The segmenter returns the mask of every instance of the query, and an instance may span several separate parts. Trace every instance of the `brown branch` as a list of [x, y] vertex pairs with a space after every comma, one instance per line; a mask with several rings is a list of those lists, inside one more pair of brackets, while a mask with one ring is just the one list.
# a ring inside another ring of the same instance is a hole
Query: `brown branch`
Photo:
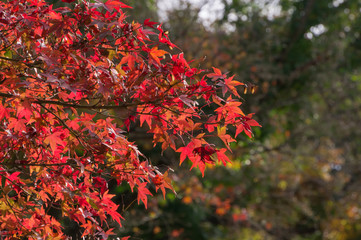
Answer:
[[17, 97], [19, 96], [15, 96], [11, 94], [4, 93], [0, 93], [0, 97], [7, 98]]
[[39, 105], [52, 115], [59, 120], [59, 121], [65, 128], [69, 130], [72, 135], [77, 139], [82, 146], [86, 149], [86, 147], [83, 142], [85, 142], [85, 140], [71, 128], [58, 116], [49, 109], [43, 105], [41, 104], [39, 104]]
[[[31, 99], [29, 98], [30, 101], [36, 104], [42, 105], [43, 104], [50, 104], [57, 105], [65, 107], [80, 109], [109, 109], [107, 110], [116, 109], [121, 109], [133, 106], [144, 105], [156, 102], [156, 101], [152, 102], [142, 103], [134, 101], [135, 102], [128, 103], [124, 103], [120, 105], [85, 105], [73, 103], [64, 102], [51, 100], [39, 99], [35, 98]], [[16, 95], [5, 93], [0, 93], [0, 97], [7, 98], [19, 98], [21, 97]]]
[[48, 100], [36, 99], [34, 102], [34, 103], [39, 104], [49, 104], [58, 105], [66, 107], [78, 108], [87, 109], [122, 109], [130, 106], [134, 106], [141, 105], [141, 104], [136, 102], [130, 103], [126, 103], [119, 105], [85, 105], [75, 104], [58, 101]]
[[19, 62], [19, 60], [5, 57], [0, 56], [0, 59], [8, 61]]

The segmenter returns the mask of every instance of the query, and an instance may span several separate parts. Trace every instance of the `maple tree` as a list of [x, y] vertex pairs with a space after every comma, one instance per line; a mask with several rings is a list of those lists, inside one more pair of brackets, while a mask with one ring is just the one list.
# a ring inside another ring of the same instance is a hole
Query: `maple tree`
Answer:
[[[215, 68], [211, 71], [191, 67], [182, 53], [172, 54], [173, 48], [178, 48], [169, 39], [168, 32], [162, 29], [162, 25], [148, 20], [142, 23], [128, 22], [122, 9], [130, 7], [119, 1], [66, 1], [68, 6], [55, 9], [42, 0], [15, 0], [0, 2], [0, 141], [0, 212], [1, 236], [9, 239], [19, 237], [61, 239], [65, 237], [60, 220], [49, 211], [54, 208], [60, 209], [62, 218], [68, 218], [78, 223], [83, 228], [83, 236], [96, 236], [104, 238], [113, 233], [108, 223], [110, 219], [121, 225], [121, 216], [109, 190], [108, 183], [112, 178], [119, 184], [125, 182], [137, 193], [139, 203], [143, 202], [146, 208], [148, 196], [152, 195], [148, 188], [151, 184], [165, 195], [166, 189], [173, 190], [168, 172], [160, 172], [138, 149], [136, 143], [129, 141], [127, 135], [133, 125], [146, 128], [153, 137], [154, 146], [160, 143], [162, 150], [169, 148], [180, 153], [180, 164], [187, 158], [192, 162], [192, 168], [198, 167], [203, 173], [207, 164], [214, 164], [216, 160], [225, 164], [230, 160], [225, 153], [236, 136], [230, 136], [228, 128], [236, 128], [236, 135], [243, 131], [251, 138], [252, 134], [251, 126], [260, 126], [250, 115], [245, 115], [240, 108], [241, 100], [236, 88], [242, 84]], [[217, 144], [217, 137], [225, 144]]]

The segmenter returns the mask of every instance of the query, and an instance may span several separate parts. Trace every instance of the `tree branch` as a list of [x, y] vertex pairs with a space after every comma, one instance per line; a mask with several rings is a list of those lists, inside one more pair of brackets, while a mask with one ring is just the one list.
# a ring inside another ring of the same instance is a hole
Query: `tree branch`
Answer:
[[[35, 103], [40, 105], [45, 104], [50, 104], [57, 105], [65, 107], [80, 109], [105, 109], [109, 110], [114, 109], [121, 109], [133, 106], [143, 105], [151, 103], [155, 103], [155, 101], [152, 102], [142, 103], [136, 101], [129, 103], [125, 103], [118, 105], [85, 105], [73, 103], [64, 102], [60, 101], [49, 100], [33, 98], [32, 99], [28, 98], [32, 103]], [[15, 95], [6, 93], [0, 93], [0, 97], [5, 98], [19, 98], [20, 96]]]

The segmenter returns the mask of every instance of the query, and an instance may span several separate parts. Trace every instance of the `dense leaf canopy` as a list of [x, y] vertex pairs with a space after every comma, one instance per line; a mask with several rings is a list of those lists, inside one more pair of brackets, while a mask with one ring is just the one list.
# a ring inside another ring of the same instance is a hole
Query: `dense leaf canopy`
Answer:
[[[138, 203], [143, 202], [146, 208], [150, 185], [165, 194], [166, 188], [173, 190], [167, 171], [162, 172], [143, 154], [138, 150], [136, 142], [129, 141], [127, 135], [136, 125], [145, 128], [152, 137], [154, 146], [159, 145], [163, 151], [169, 148], [180, 153], [180, 163], [187, 158], [192, 162], [192, 168], [199, 168], [203, 174], [206, 166], [218, 160], [224, 164], [229, 161], [226, 152], [236, 135], [244, 131], [248, 136], [252, 136], [251, 126], [259, 126], [251, 115], [245, 115], [240, 108], [241, 102], [237, 89], [243, 84], [214, 67], [211, 71], [191, 67], [182, 53], [172, 54], [172, 49], [177, 47], [169, 39], [167, 31], [163, 30], [162, 25], [147, 19], [143, 23], [127, 22], [123, 9], [130, 7], [119, 1], [65, 1], [67, 6], [56, 8], [41, 0], [0, 1], [0, 173], [1, 177], [0, 196], [0, 221], [1, 235], [9, 239], [22, 237], [59, 239], [64, 237], [62, 225], [66, 219], [76, 222], [81, 227], [83, 236], [98, 236], [104, 238], [111, 234], [110, 219], [121, 225], [121, 216], [109, 190], [108, 182], [112, 179], [118, 184], [127, 183], [137, 194]], [[229, 128], [233, 128], [237, 131], [229, 136]]]

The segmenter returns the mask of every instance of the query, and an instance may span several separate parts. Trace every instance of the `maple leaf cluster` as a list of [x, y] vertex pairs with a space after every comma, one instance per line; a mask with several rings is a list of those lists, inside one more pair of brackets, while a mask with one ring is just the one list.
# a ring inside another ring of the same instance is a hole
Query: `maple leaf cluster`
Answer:
[[[229, 160], [225, 153], [234, 139], [228, 132], [228, 126], [235, 126], [238, 134], [243, 131], [251, 137], [251, 126], [259, 126], [257, 122], [251, 119], [251, 115], [245, 116], [239, 107], [241, 103], [236, 87], [242, 84], [215, 68], [210, 72], [191, 67], [181, 54], [172, 54], [171, 49], [176, 48], [160, 25], [147, 20], [142, 24], [136, 22], [128, 23], [122, 9], [129, 7], [120, 1], [68, 1], [72, 6], [54, 9], [42, 0], [0, 1], [0, 177], [0, 222], [1, 236], [7, 238], [27, 237], [60, 239], [65, 237], [59, 220], [48, 211], [55, 207], [61, 210], [61, 216], [77, 222], [83, 229], [83, 235], [106, 237], [113, 232], [108, 226], [109, 218], [121, 224], [121, 217], [109, 191], [108, 182], [114, 178], [118, 184], [125, 182], [138, 194], [138, 203], [143, 202], [147, 208], [147, 198], [151, 193], [148, 188], [151, 184], [165, 195], [166, 188], [173, 190], [168, 172], [162, 173], [138, 150], [136, 143], [128, 141], [127, 134], [131, 126], [139, 125], [147, 128], [152, 135], [154, 145], [160, 144], [163, 150], [170, 148], [180, 153], [181, 163], [187, 158], [204, 173], [206, 164], [213, 164], [216, 158], [225, 164]], [[209, 141], [218, 137], [226, 144], [217, 149]]]

